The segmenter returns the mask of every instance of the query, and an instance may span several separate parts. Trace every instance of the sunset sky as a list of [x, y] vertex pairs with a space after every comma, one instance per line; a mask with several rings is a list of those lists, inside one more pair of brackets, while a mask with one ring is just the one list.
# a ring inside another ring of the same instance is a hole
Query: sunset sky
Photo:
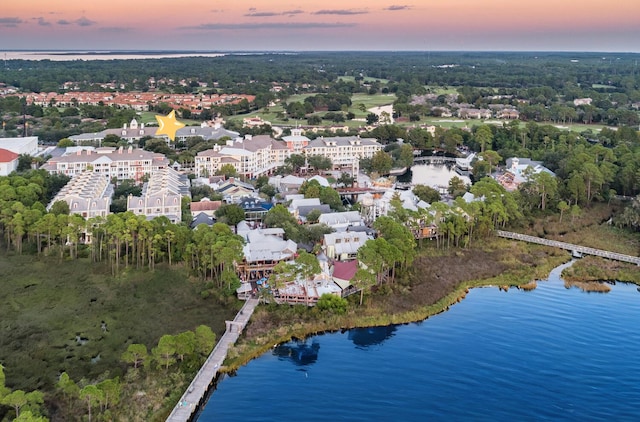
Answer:
[[607, 2], [596, 0], [325, 0], [318, 1], [300, 0], [155, 0], [151, 2], [116, 0], [102, 1], [23, 0], [19, 1], [4, 1], [0, 11], [0, 50], [99, 50], [209, 50], [213, 51], [246, 50], [472, 50], [599, 51], [640, 52], [640, 0], [619, 0]]

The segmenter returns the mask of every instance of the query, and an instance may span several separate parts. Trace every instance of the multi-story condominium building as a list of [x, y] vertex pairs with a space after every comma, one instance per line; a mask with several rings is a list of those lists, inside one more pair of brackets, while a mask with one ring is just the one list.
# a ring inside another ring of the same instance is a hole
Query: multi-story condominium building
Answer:
[[310, 139], [302, 134], [303, 130], [299, 128], [293, 128], [290, 135], [282, 137], [283, 140], [286, 144], [288, 149], [292, 151], [292, 153], [297, 154], [302, 154], [304, 153], [303, 149], [310, 143]]
[[361, 138], [358, 136], [351, 136], [347, 137], [321, 137], [309, 142], [309, 144], [302, 149], [307, 156], [320, 155], [329, 158], [333, 164], [335, 170], [351, 170], [353, 174], [356, 174], [359, 168], [359, 160], [363, 158], [372, 158], [376, 152], [382, 150], [383, 146], [373, 138]]
[[[79, 145], [89, 144], [94, 145], [101, 145], [107, 135], [115, 135], [130, 143], [138, 142], [145, 137], [155, 137], [158, 127], [156, 126], [146, 126], [137, 122], [134, 118], [128, 125], [124, 124], [122, 128], [113, 128], [93, 133], [86, 133], [70, 136], [69, 139]], [[236, 138], [240, 133], [227, 130], [218, 122], [210, 124], [204, 121], [200, 126], [186, 126], [177, 130], [175, 139], [178, 141], [184, 141], [190, 137], [200, 137], [206, 140], [216, 140], [225, 137]], [[168, 139], [165, 135], [160, 135], [161, 138]]]
[[100, 217], [105, 217], [110, 211], [111, 198], [114, 192], [113, 186], [108, 179], [97, 173], [86, 171], [77, 174], [60, 190], [47, 207], [49, 210], [55, 202], [62, 201], [66, 202], [69, 206], [70, 213], [80, 215], [85, 218]]
[[114, 135], [125, 140], [129, 143], [137, 142], [144, 137], [153, 137], [158, 129], [158, 127], [146, 126], [143, 124], [138, 124], [137, 119], [132, 119], [129, 125], [123, 124], [122, 129], [114, 128], [106, 129], [102, 131], [93, 133], [85, 133], [71, 136], [68, 138], [78, 145], [91, 144], [101, 145], [107, 135]]
[[143, 186], [142, 192], [140, 196], [129, 196], [127, 200], [127, 210], [132, 212], [137, 215], [143, 215], [150, 219], [161, 216], [165, 216], [173, 223], [177, 223], [181, 221], [181, 214], [182, 196], [190, 197], [189, 188], [189, 182], [187, 177], [178, 173], [169, 166], [151, 173], [149, 180]]
[[228, 164], [233, 166], [239, 174], [249, 178], [257, 177], [261, 175], [270, 174], [278, 167], [283, 165], [286, 158], [290, 156], [291, 152], [283, 142], [274, 140], [269, 135], [262, 135], [254, 136], [246, 135], [244, 139], [238, 139], [234, 141], [228, 141], [226, 146], [216, 146], [212, 149], [200, 152], [195, 158], [196, 173], [198, 177], [215, 175], [223, 165]]
[[106, 178], [131, 179], [140, 182], [144, 176], [169, 166], [169, 161], [164, 155], [130, 147], [126, 149], [122, 147], [118, 148], [103, 148], [92, 150], [79, 150], [73, 154], [52, 158], [41, 167], [52, 173], [64, 174], [72, 177], [87, 170], [104, 175]]

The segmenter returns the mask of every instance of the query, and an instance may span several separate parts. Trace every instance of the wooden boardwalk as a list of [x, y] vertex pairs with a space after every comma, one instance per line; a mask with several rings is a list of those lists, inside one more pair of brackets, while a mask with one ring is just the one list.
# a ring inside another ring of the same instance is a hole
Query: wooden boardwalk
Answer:
[[565, 249], [574, 253], [598, 256], [614, 260], [640, 265], [640, 257], [633, 256], [592, 248], [573, 244], [557, 241], [542, 238], [523, 234], [498, 230], [496, 234], [500, 237], [518, 240]]
[[454, 157], [436, 156], [419, 156], [414, 158], [414, 163], [431, 163], [435, 164], [450, 163], [456, 163], [456, 158]]
[[226, 321], [226, 330], [205, 362], [180, 399], [178, 403], [166, 420], [168, 422], [189, 422], [205, 398], [207, 393], [227, 355], [229, 347], [235, 343], [249, 320], [255, 308], [259, 302], [258, 299], [248, 299], [233, 321]]

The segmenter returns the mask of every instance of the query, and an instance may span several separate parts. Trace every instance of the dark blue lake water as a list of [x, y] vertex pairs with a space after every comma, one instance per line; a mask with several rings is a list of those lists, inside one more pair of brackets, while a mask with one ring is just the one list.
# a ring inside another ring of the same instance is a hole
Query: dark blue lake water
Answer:
[[355, 330], [312, 337], [303, 342], [293, 342], [281, 345], [236, 371], [238, 375], [221, 380], [197, 421], [388, 421], [470, 420], [503, 421], [640, 421], [640, 295], [635, 286], [619, 283], [608, 293], [585, 293], [575, 289], [565, 289], [557, 268], [535, 291], [512, 290], [506, 293], [495, 288], [473, 289], [464, 300], [447, 311], [420, 323], [387, 327]]

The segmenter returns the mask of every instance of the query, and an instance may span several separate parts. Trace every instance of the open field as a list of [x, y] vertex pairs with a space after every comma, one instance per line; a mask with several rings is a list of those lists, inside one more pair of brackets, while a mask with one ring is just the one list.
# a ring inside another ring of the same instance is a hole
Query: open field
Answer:
[[[284, 120], [284, 118], [278, 117], [278, 113], [284, 114], [283, 107], [279, 105], [277, 106], [268, 108], [269, 111], [265, 111], [265, 109], [261, 109], [247, 114], [231, 116], [226, 116], [225, 119], [230, 122], [235, 121], [239, 122], [242, 125], [243, 118], [259, 117], [266, 121], [270, 122], [272, 126], [291, 126], [296, 124], [295, 119]], [[306, 119], [304, 120], [298, 120], [298, 123], [306, 123]]]
[[597, 84], [592, 84], [592, 88], [595, 89], [617, 89], [617, 87], [611, 85]]
[[[382, 84], [388, 84], [390, 80], [386, 79], [382, 79], [373, 77], [364, 77], [363, 80], [366, 84], [367, 83], [378, 81]], [[353, 82], [355, 81], [355, 77], [353, 76], [341, 76], [337, 79], [347, 82]]]
[[289, 96], [286, 100], [287, 103], [291, 103], [298, 102], [303, 103], [305, 99], [312, 96], [317, 94], [308, 93], [306, 94], [297, 94]]
[[[146, 125], [157, 126], [158, 124], [157, 120], [155, 117], [159, 113], [151, 112], [140, 112], [139, 114], [138, 123], [143, 123]], [[178, 119], [186, 125], [200, 125], [202, 122], [198, 120], [182, 119]]]
[[[239, 302], [231, 297], [228, 304], [213, 297], [203, 300], [199, 294], [205, 283], [191, 281], [183, 270], [161, 267], [154, 271], [125, 271], [117, 278], [111, 277], [107, 268], [83, 260], [59, 262], [56, 258], [47, 257], [40, 259], [28, 255], [8, 256], [3, 250], [0, 256], [0, 278], [2, 285], [0, 296], [3, 308], [0, 324], [0, 361], [4, 365], [8, 386], [25, 390], [46, 389], [56, 382], [58, 374], [65, 370], [76, 380], [84, 377], [90, 380], [108, 370], [113, 377], [121, 372], [120, 356], [130, 343], [144, 343], [151, 349], [163, 334], [171, 334], [194, 329], [201, 324], [209, 325], [220, 336], [224, 331], [224, 320], [233, 316], [239, 307]], [[101, 329], [104, 321], [106, 330]]]
[[157, 121], [155, 117], [158, 113], [145, 111], [139, 113], [139, 122], [137, 123], [143, 123], [146, 125], [157, 125]]
[[[378, 106], [392, 104], [396, 98], [394, 94], [378, 94], [374, 95], [362, 94], [354, 94], [352, 97], [352, 106], [348, 108], [348, 112], [353, 112], [357, 119], [364, 119], [369, 112], [368, 109]], [[308, 119], [286, 119], [282, 117], [285, 113], [284, 108], [281, 104], [258, 110], [249, 114], [226, 117], [228, 121], [237, 121], [241, 122], [243, 118], [258, 116], [274, 125], [292, 126], [297, 124], [306, 125]], [[301, 95], [294, 95], [287, 99], [287, 103], [300, 102], [313, 94], [303, 94]], [[354, 128], [367, 124], [362, 121], [346, 121], [338, 124]], [[330, 121], [323, 121], [322, 126], [331, 126], [337, 124]], [[327, 112], [321, 111], [312, 114], [322, 116]], [[362, 103], [366, 109], [364, 112], [359, 109]]]
[[[439, 126], [446, 128], [460, 128], [477, 126], [485, 124], [492, 124], [501, 125], [505, 123], [508, 123], [512, 120], [486, 119], [462, 119], [455, 117], [429, 117], [421, 116], [421, 120], [417, 123]], [[537, 122], [538, 124], [549, 125], [556, 127], [561, 130], [571, 131], [580, 133], [587, 130], [597, 132], [603, 129], [606, 125], [594, 124], [579, 124], [575, 123], [571, 124], [558, 124], [551, 122]], [[519, 127], [525, 128], [525, 122], [521, 122]]]
[[367, 110], [374, 107], [393, 104], [396, 99], [395, 94], [380, 94], [372, 95], [357, 93], [352, 96], [352, 105], [349, 110], [358, 116], [359, 114], [363, 114], [365, 117], [368, 112], [362, 113], [359, 108], [360, 104], [364, 104]]
[[426, 88], [428, 92], [439, 95], [453, 94], [458, 92], [456, 87], [452, 87], [438, 86], [434, 86], [426, 85], [425, 88]]

